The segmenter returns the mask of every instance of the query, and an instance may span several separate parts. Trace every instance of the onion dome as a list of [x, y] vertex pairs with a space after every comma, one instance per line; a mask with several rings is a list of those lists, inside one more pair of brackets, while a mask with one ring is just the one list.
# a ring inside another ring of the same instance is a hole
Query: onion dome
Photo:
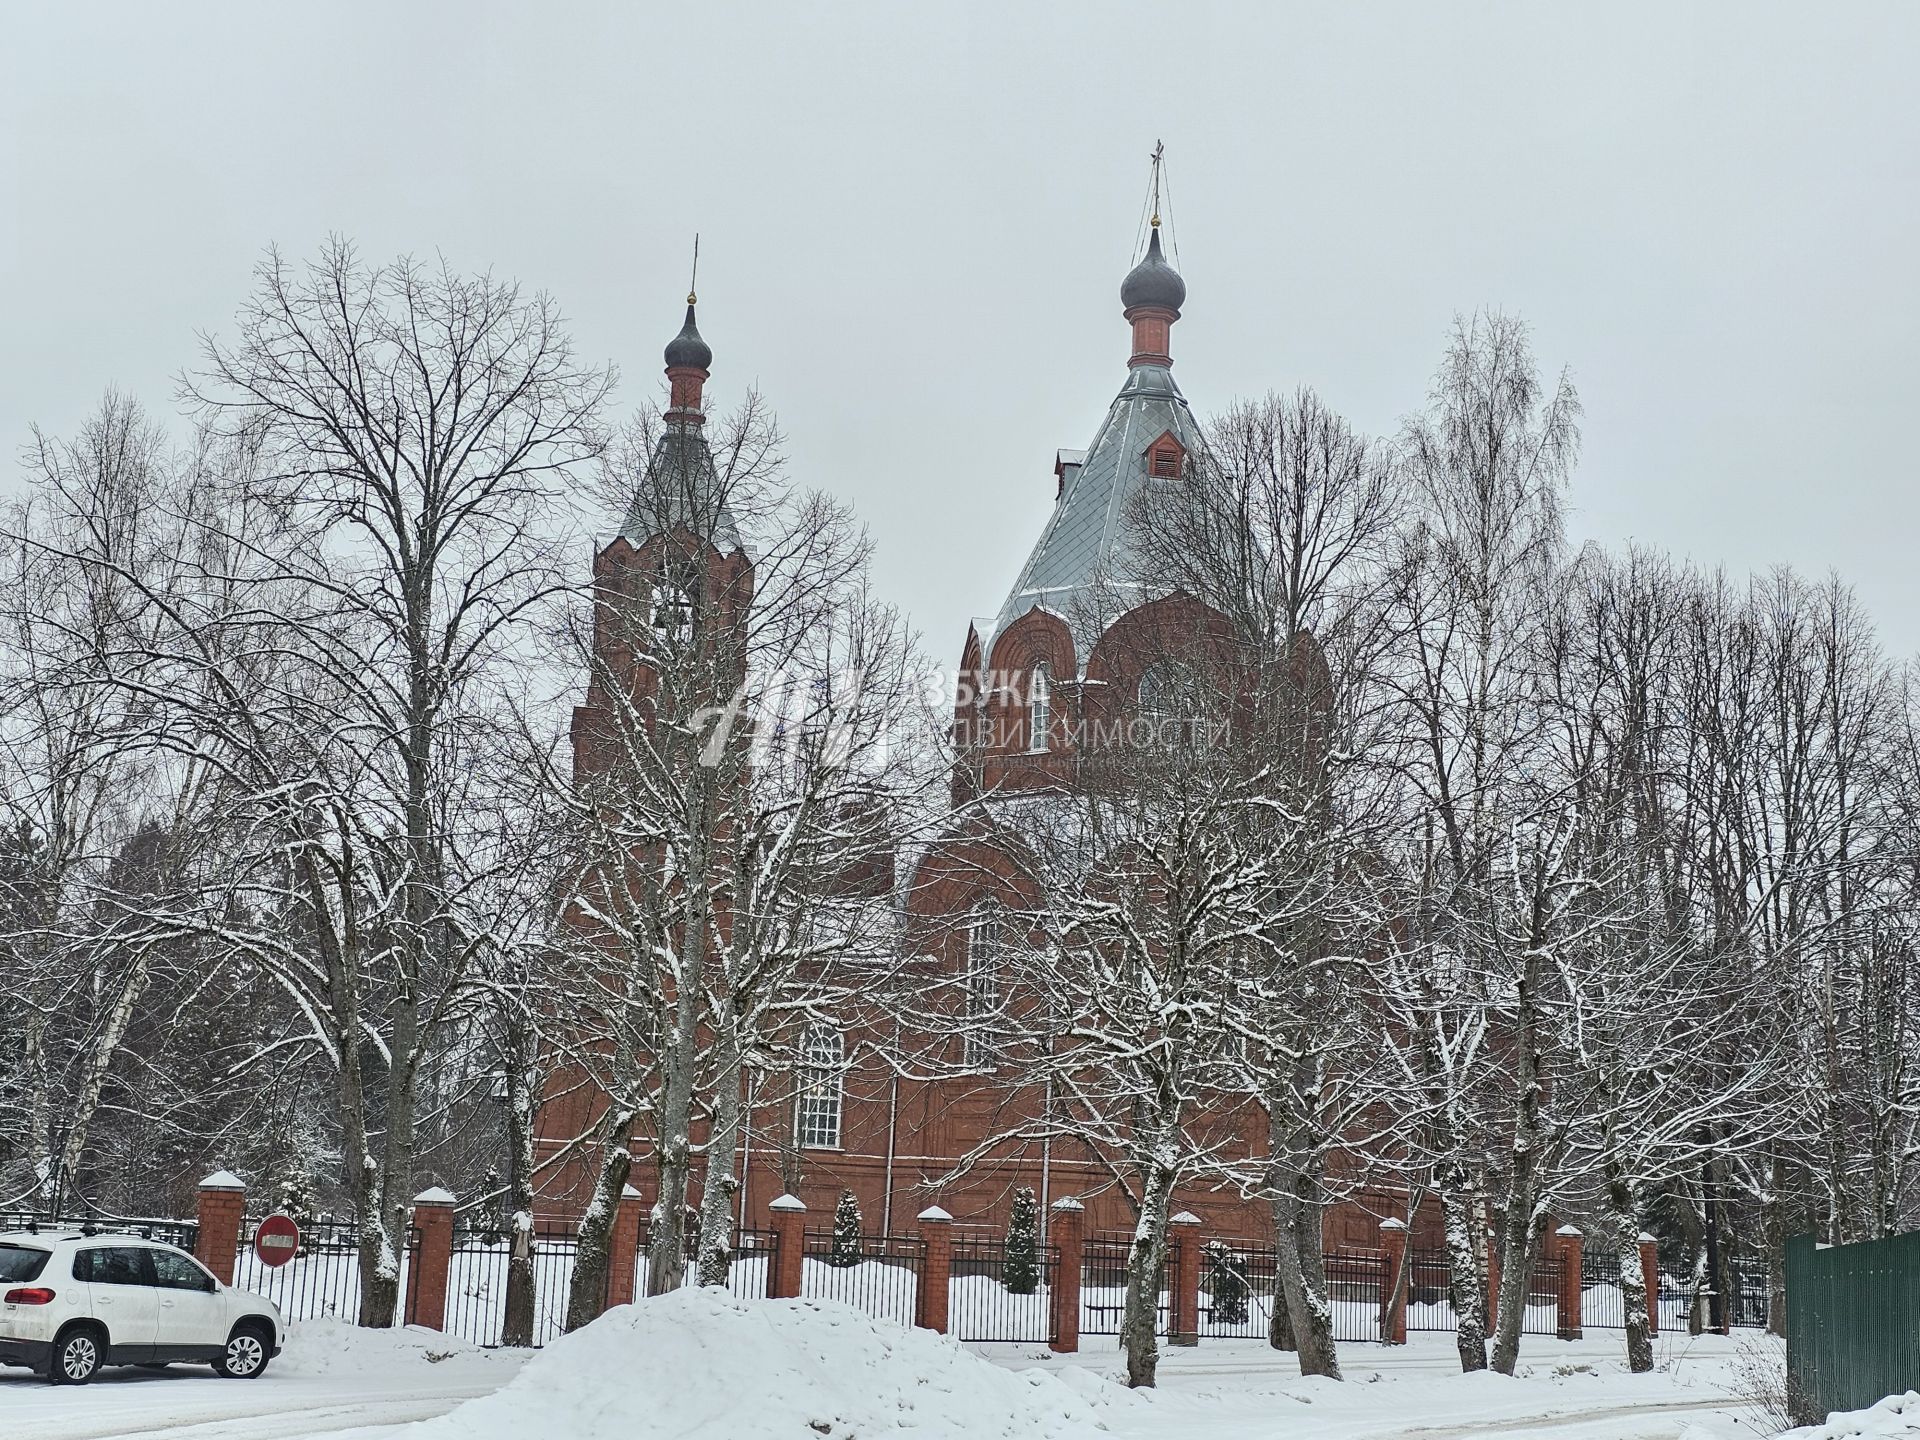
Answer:
[[1126, 275], [1119, 293], [1125, 311], [1144, 308], [1163, 309], [1177, 314], [1186, 297], [1186, 286], [1180, 275], [1167, 261], [1162, 253], [1159, 230], [1156, 223], [1145, 257]]
[[673, 368], [711, 369], [712, 349], [702, 338], [696, 326], [694, 297], [689, 294], [685, 320], [682, 330], [665, 346], [664, 357], [666, 367]]

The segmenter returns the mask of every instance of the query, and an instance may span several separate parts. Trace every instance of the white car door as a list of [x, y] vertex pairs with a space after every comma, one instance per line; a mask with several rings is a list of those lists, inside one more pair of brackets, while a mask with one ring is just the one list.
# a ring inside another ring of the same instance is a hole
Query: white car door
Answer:
[[108, 1328], [110, 1363], [135, 1363], [152, 1358], [158, 1322], [158, 1293], [153, 1283], [153, 1273], [145, 1247], [106, 1244], [86, 1246], [74, 1254], [74, 1278], [86, 1282], [93, 1314]]
[[224, 1345], [227, 1338], [226, 1297], [220, 1293], [214, 1278], [189, 1256], [175, 1250], [156, 1248], [149, 1252], [154, 1270], [158, 1303], [158, 1319], [155, 1342], [161, 1357], [204, 1358]]

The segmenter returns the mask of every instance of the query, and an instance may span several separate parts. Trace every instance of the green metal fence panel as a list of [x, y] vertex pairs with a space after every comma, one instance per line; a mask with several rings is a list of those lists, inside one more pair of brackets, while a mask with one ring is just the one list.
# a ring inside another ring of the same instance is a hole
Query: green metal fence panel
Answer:
[[1797, 1420], [1816, 1424], [1833, 1411], [1862, 1409], [1889, 1395], [1920, 1388], [1920, 1232], [1875, 1241], [1831, 1247], [1818, 1247], [1810, 1235], [1795, 1236], [1787, 1242], [1787, 1316], [1788, 1368]]

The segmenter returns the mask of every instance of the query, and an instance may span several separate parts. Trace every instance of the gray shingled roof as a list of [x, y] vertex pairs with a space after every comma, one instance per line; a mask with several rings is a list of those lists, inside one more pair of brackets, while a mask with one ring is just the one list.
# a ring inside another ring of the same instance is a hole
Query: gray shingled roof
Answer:
[[648, 469], [634, 497], [620, 533], [635, 546], [658, 534], [682, 527], [698, 538], [709, 539], [724, 554], [744, 549], [704, 434], [698, 425], [670, 417], [657, 442]]
[[1199, 429], [1168, 368], [1156, 365], [1134, 366], [1076, 471], [1071, 471], [1065, 489], [1000, 612], [982, 638], [984, 655], [990, 656], [993, 642], [1012, 622], [1035, 607], [1059, 614], [1073, 630], [1077, 662], [1083, 669], [1089, 652], [1105, 628], [1102, 597], [1138, 589], [1140, 583], [1124, 532], [1129, 501], [1149, 481], [1146, 449], [1163, 434], [1171, 430], [1191, 456], [1202, 449]]

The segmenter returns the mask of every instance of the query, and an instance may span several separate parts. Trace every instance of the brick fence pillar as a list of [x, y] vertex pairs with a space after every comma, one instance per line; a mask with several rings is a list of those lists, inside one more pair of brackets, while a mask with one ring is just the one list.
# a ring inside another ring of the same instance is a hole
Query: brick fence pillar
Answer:
[[409, 1266], [405, 1318], [407, 1324], [444, 1331], [456, 1198], [444, 1188], [433, 1187], [417, 1196], [414, 1202], [414, 1227], [418, 1235]]
[[1051, 1320], [1050, 1348], [1057, 1353], [1077, 1353], [1080, 1331], [1081, 1285], [1084, 1262], [1084, 1209], [1079, 1201], [1070, 1197], [1052, 1203], [1049, 1236], [1057, 1256], [1050, 1290]]
[[244, 1221], [247, 1185], [235, 1175], [222, 1169], [200, 1181], [197, 1193], [197, 1231], [195, 1245], [195, 1256], [224, 1284], [232, 1285]]
[[640, 1193], [630, 1185], [626, 1185], [618, 1202], [609, 1236], [607, 1291], [606, 1303], [608, 1308], [632, 1303], [635, 1297], [636, 1267], [643, 1211]]
[[1393, 1216], [1380, 1223], [1381, 1246], [1384, 1254], [1383, 1281], [1385, 1288], [1380, 1326], [1381, 1339], [1388, 1344], [1407, 1344], [1407, 1323], [1406, 1310], [1410, 1280], [1406, 1273], [1408, 1262], [1408, 1234], [1406, 1224]]
[[1196, 1346], [1199, 1338], [1198, 1300], [1200, 1268], [1199, 1217], [1183, 1211], [1170, 1218], [1169, 1230], [1172, 1247], [1170, 1256], [1169, 1343], [1174, 1346]]
[[1650, 1333], [1657, 1335], [1659, 1331], [1659, 1273], [1657, 1243], [1654, 1236], [1643, 1231], [1639, 1236], [1638, 1251], [1647, 1301]]
[[917, 1291], [915, 1325], [945, 1334], [949, 1327], [949, 1314], [951, 1263], [951, 1214], [934, 1205], [918, 1215], [919, 1232], [924, 1248], [923, 1266]]
[[1487, 1284], [1486, 1309], [1486, 1332], [1490, 1337], [1497, 1327], [1498, 1319], [1498, 1301], [1501, 1277], [1500, 1241], [1498, 1234], [1490, 1231], [1487, 1237]]
[[1569, 1224], [1561, 1227], [1555, 1232], [1562, 1265], [1561, 1281], [1558, 1298], [1557, 1339], [1576, 1340], [1583, 1336], [1582, 1315], [1583, 1285], [1582, 1265], [1583, 1255], [1583, 1235], [1579, 1229]]
[[769, 1299], [796, 1298], [801, 1294], [804, 1254], [804, 1232], [807, 1207], [795, 1196], [785, 1193], [770, 1203], [771, 1225], [776, 1237], [776, 1252], [767, 1290]]

